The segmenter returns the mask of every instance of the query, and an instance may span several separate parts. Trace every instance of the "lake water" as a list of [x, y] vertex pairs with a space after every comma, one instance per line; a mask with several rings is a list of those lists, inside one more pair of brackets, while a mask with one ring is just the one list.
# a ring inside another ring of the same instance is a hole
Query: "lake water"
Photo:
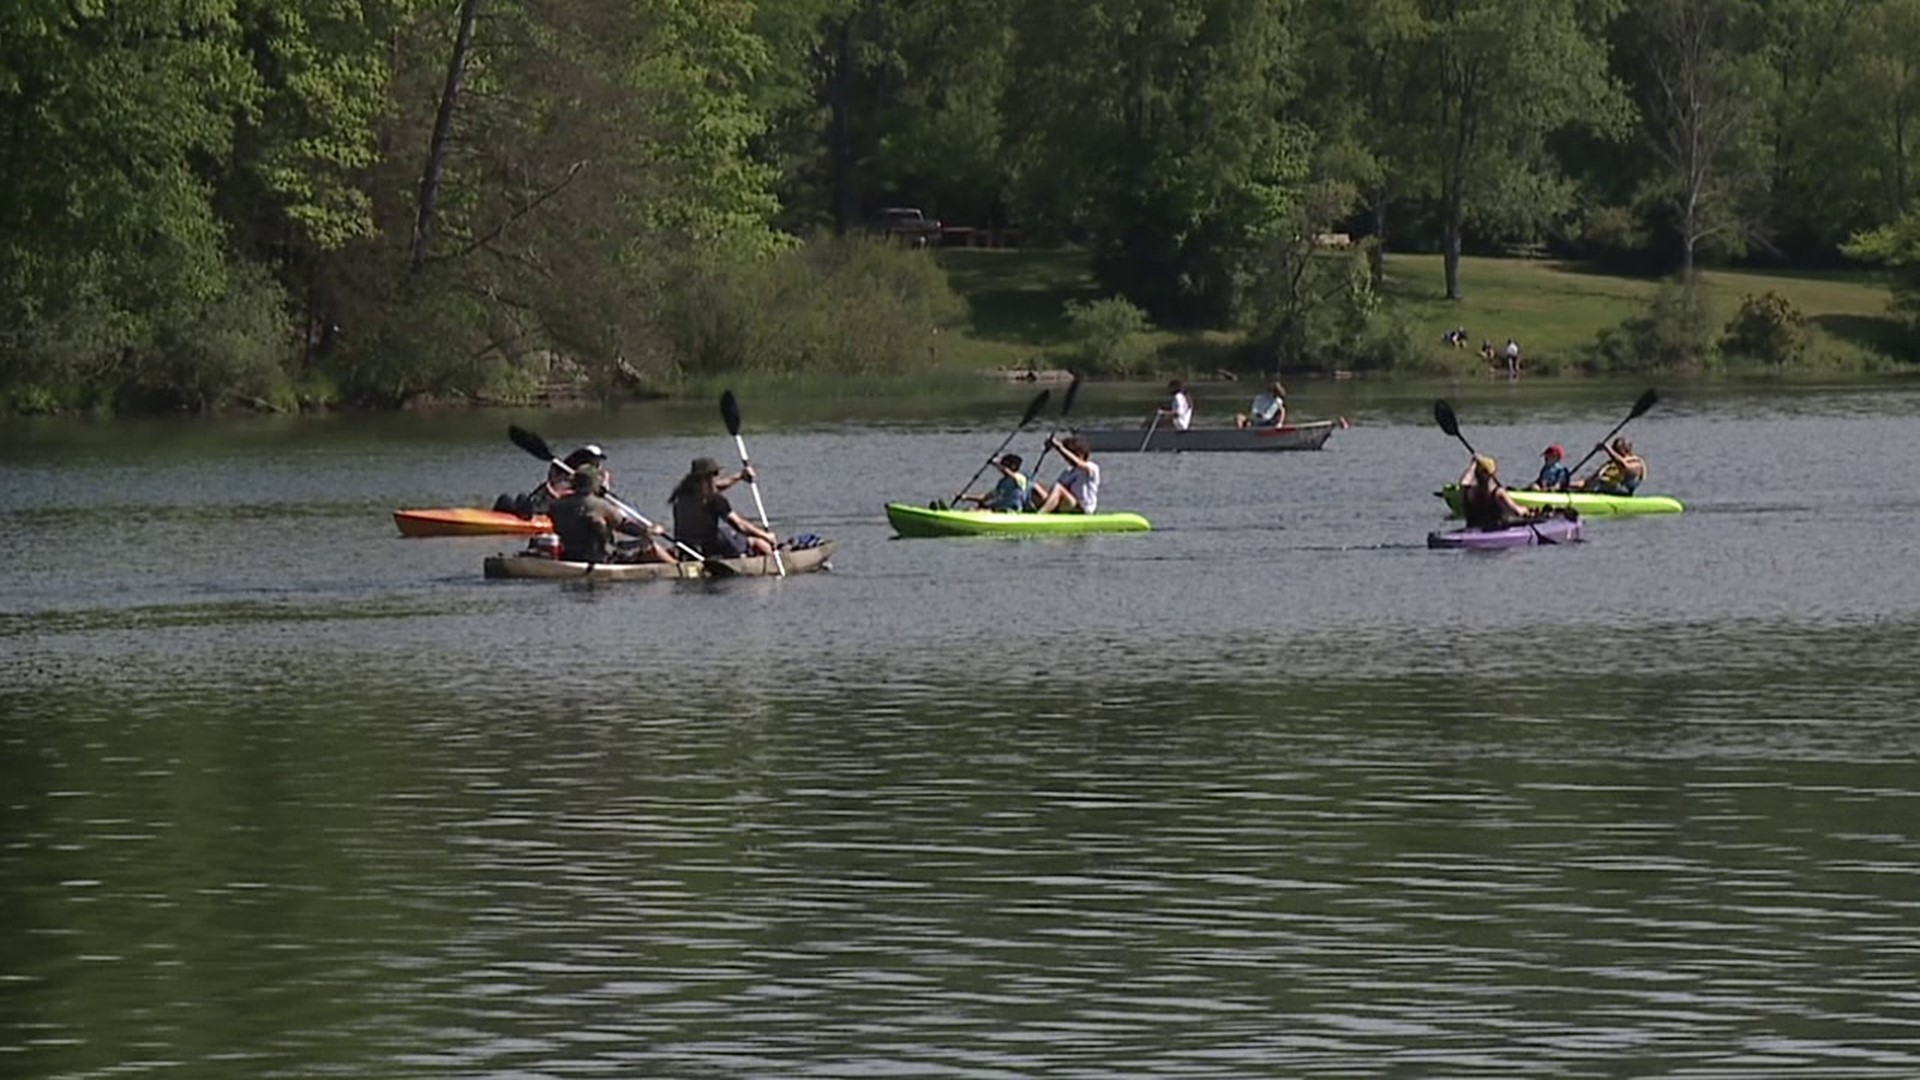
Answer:
[[[1643, 386], [1296, 387], [1295, 413], [1352, 418], [1320, 454], [1106, 456], [1102, 504], [1152, 518], [1154, 533], [1035, 541], [891, 539], [881, 505], [947, 496], [998, 443], [1032, 391], [1019, 387], [966, 404], [742, 402], [774, 526], [836, 538], [835, 572], [788, 579], [588, 586], [482, 581], [479, 562], [514, 539], [400, 540], [392, 508], [486, 504], [542, 474], [502, 437], [507, 420], [609, 448], [619, 488], [651, 515], [691, 456], [736, 456], [711, 406], [551, 414], [11, 426], [0, 449], [0, 514], [14, 562], [0, 609], [0, 1076], [37, 1077], [1912, 1077], [1920, 1075], [1920, 639], [1920, 385], [1863, 387], [1662, 388], [1663, 402], [1627, 429], [1683, 516], [1590, 522], [1583, 544], [1480, 555], [1423, 548], [1466, 453], [1432, 424], [1433, 394], [1449, 394], [1468, 440], [1523, 478], [1551, 440], [1579, 455], [1621, 417]], [[1075, 419], [1137, 424], [1149, 391], [1088, 385]], [[1202, 415], [1241, 407], [1237, 390], [1203, 387]], [[1052, 418], [1014, 442], [1030, 460]]]

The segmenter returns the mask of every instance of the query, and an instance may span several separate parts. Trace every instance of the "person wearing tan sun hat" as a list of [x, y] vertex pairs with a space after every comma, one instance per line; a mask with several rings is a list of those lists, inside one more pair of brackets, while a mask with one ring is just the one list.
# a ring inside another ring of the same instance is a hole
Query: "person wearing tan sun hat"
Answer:
[[1497, 478], [1497, 462], [1490, 455], [1474, 455], [1458, 484], [1461, 490], [1463, 515], [1470, 530], [1497, 530], [1534, 517], [1532, 512], [1518, 505]]

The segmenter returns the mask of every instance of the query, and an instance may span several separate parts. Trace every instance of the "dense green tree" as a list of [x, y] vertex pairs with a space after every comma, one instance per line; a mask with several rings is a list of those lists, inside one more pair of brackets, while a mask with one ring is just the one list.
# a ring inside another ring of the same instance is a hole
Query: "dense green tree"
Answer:
[[1769, 116], [1764, 65], [1750, 41], [1756, 36], [1757, 14], [1742, 0], [1641, 0], [1639, 40], [1645, 73], [1640, 110], [1645, 137], [1664, 170], [1647, 181], [1654, 197], [1672, 208], [1678, 233], [1682, 281], [1692, 282], [1698, 246], [1707, 241], [1735, 251], [1759, 231], [1769, 173], [1765, 143]]
[[1293, 94], [1294, 5], [1263, 0], [1028, 0], [1019, 10], [1015, 72], [1008, 95], [1009, 146], [1021, 209], [1043, 231], [1084, 235], [1095, 251], [1095, 269], [1103, 288], [1126, 296], [1165, 323], [1192, 325], [1220, 324], [1232, 318], [1249, 260], [1270, 231], [1286, 227], [1287, 213], [1308, 173], [1311, 133], [1282, 116], [1282, 106]]
[[1548, 137], [1575, 126], [1610, 134], [1623, 132], [1630, 113], [1623, 92], [1611, 74], [1600, 29], [1618, 12], [1611, 3], [1582, 0], [1420, 0], [1421, 31], [1405, 38], [1403, 97], [1412, 120], [1407, 130], [1408, 170], [1420, 178], [1438, 205], [1442, 227], [1447, 297], [1458, 298], [1462, 236], [1470, 217], [1482, 220], [1492, 232], [1534, 232], [1551, 216], [1571, 206], [1570, 191], [1549, 151]]

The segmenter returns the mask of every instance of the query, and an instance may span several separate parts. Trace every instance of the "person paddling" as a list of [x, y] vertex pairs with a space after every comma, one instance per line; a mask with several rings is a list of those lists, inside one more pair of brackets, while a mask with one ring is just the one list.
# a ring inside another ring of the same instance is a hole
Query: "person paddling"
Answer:
[[1024, 461], [1018, 454], [1007, 453], [992, 464], [1001, 474], [1001, 478], [989, 492], [982, 494], [963, 494], [958, 501], [972, 502], [981, 510], [1006, 513], [1021, 512], [1027, 507], [1029, 480], [1020, 470]]
[[1255, 397], [1248, 413], [1236, 415], [1236, 428], [1256, 427], [1261, 428], [1284, 426], [1286, 417], [1285, 388], [1277, 379], [1263, 392]]
[[559, 464], [549, 464], [547, 475], [542, 484], [526, 494], [518, 496], [500, 495], [493, 508], [498, 512], [513, 513], [525, 518], [548, 513], [551, 506], [571, 493], [573, 471], [585, 466], [593, 466], [601, 471], [600, 483], [603, 488], [611, 482], [605, 467], [606, 455], [598, 444], [586, 444], [569, 453], [564, 459], [564, 468]]
[[1052, 487], [1036, 482], [1032, 485], [1038, 513], [1076, 513], [1091, 514], [1097, 512], [1098, 494], [1101, 474], [1099, 465], [1092, 460], [1089, 445], [1083, 437], [1076, 434], [1062, 440], [1055, 437], [1049, 437], [1048, 445], [1059, 453], [1070, 467], [1061, 472]]
[[[674, 562], [675, 558], [671, 550], [653, 537], [663, 536], [666, 530], [656, 525], [650, 529], [628, 516], [604, 496], [604, 473], [595, 465], [583, 464], [570, 474], [568, 494], [553, 503], [548, 509], [561, 544], [561, 558], [566, 561], [596, 563]], [[615, 542], [616, 533], [640, 537], [640, 543], [624, 545]]]
[[1462, 508], [1467, 528], [1485, 531], [1502, 529], [1535, 516], [1532, 512], [1518, 505], [1497, 479], [1497, 462], [1488, 455], [1475, 455], [1459, 481], [1462, 498]]
[[1617, 436], [1608, 444], [1598, 444], [1595, 449], [1605, 453], [1609, 460], [1603, 464], [1581, 484], [1581, 490], [1605, 494], [1629, 496], [1634, 494], [1647, 476], [1647, 464], [1634, 451], [1632, 441], [1623, 436]]
[[674, 517], [674, 532], [677, 539], [707, 557], [730, 558], [750, 555], [761, 556], [772, 554], [778, 541], [774, 533], [750, 521], [735, 511], [720, 490], [740, 481], [752, 482], [755, 476], [751, 466], [745, 466], [737, 473], [723, 481], [719, 479], [720, 467], [711, 457], [699, 457], [692, 461], [689, 472], [676, 486], [669, 497]]
[[1170, 396], [1168, 404], [1158, 409], [1156, 413], [1155, 422], [1162, 418], [1168, 419], [1175, 431], [1187, 431], [1192, 421], [1194, 409], [1192, 397], [1186, 388], [1183, 380], [1175, 378], [1168, 383], [1168, 389]]

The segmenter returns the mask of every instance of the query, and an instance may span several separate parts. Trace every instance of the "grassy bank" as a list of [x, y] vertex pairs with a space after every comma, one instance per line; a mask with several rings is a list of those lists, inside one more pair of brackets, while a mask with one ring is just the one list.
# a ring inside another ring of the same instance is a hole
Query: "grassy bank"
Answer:
[[[1446, 301], [1441, 256], [1395, 254], [1387, 258], [1386, 313], [1404, 320], [1437, 356], [1458, 355], [1440, 343], [1441, 333], [1465, 326], [1472, 351], [1483, 339], [1500, 346], [1512, 336], [1529, 356], [1569, 358], [1602, 331], [1642, 312], [1660, 285], [1659, 280], [1602, 273], [1579, 264], [1558, 261], [1469, 257], [1462, 260], [1462, 300]], [[938, 253], [954, 288], [969, 302], [973, 323], [942, 350], [958, 365], [984, 368], [1047, 362], [1046, 353], [1068, 343], [1064, 304], [1100, 297], [1083, 253], [1072, 251], [1012, 251], [956, 249]], [[1716, 325], [1725, 324], [1747, 294], [1780, 293], [1807, 318], [1811, 338], [1809, 356], [1814, 364], [1852, 366], [1877, 359], [1896, 328], [1884, 314], [1890, 293], [1882, 277], [1862, 272], [1786, 272], [1717, 270], [1702, 272], [1701, 282]], [[1231, 335], [1159, 333], [1156, 342], [1172, 355], [1207, 356], [1233, 344]]]

